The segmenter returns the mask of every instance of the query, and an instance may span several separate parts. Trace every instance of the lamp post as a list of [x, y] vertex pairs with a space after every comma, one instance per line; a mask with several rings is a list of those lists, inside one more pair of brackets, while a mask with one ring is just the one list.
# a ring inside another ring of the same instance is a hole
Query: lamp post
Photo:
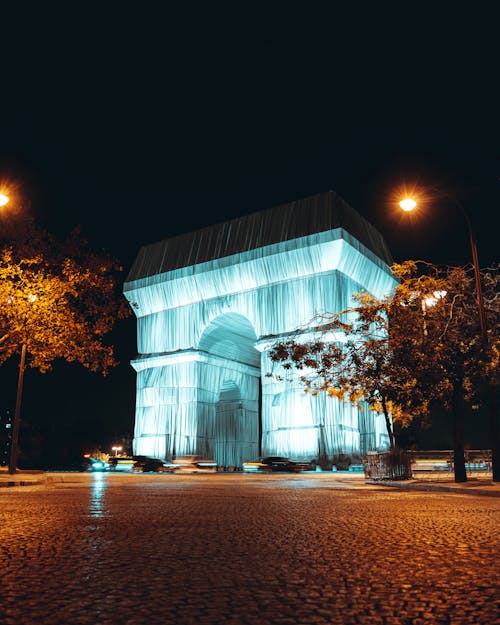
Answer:
[[[14, 416], [12, 426], [11, 445], [8, 470], [9, 474], [15, 474], [17, 468], [19, 435], [20, 430], [21, 412], [22, 394], [23, 390], [24, 374], [26, 367], [26, 362], [27, 348], [26, 339], [24, 339], [21, 348], [21, 352], [19, 368], [16, 401]], [[0, 192], [0, 208], [6, 206], [10, 201], [11, 198], [8, 194], [8, 187], [6, 192]], [[31, 304], [37, 300], [37, 295], [29, 293], [27, 297], [28, 302]], [[14, 198], [17, 196], [14, 191]]]
[[[21, 407], [23, 387], [24, 375], [26, 364], [27, 345], [25, 339], [21, 348], [21, 353], [18, 378], [16, 401], [12, 430], [11, 445], [8, 470], [9, 474], [15, 474], [17, 466], [18, 454], [18, 448], [21, 414]], [[37, 300], [37, 296], [33, 294], [29, 294], [27, 298], [31, 304]]]
[[[463, 216], [467, 225], [471, 251], [475, 282], [476, 298], [483, 350], [487, 349], [489, 341], [488, 339], [486, 317], [482, 289], [478, 257], [476, 240], [470, 218], [461, 203], [454, 201], [454, 205], [459, 209]], [[496, 401], [493, 393], [490, 391], [489, 403], [492, 445], [492, 473], [493, 481], [500, 482], [500, 449], [498, 416], [496, 410]], [[412, 197], [407, 197], [398, 202], [401, 209], [405, 211], [410, 211], [417, 207], [417, 203]]]
[[9, 462], [9, 466], [8, 470], [9, 474], [15, 474], [17, 465], [18, 453], [18, 446], [20, 425], [21, 407], [23, 384], [26, 359], [26, 343], [23, 343], [21, 351], [21, 356], [19, 368], [17, 391], [14, 417], [12, 429], [11, 445]]

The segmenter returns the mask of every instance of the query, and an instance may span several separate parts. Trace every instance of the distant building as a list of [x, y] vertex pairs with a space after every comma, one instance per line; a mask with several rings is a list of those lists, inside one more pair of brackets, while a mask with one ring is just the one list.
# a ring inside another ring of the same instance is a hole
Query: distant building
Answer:
[[237, 466], [260, 455], [282, 455], [305, 460], [342, 453], [357, 453], [388, 446], [383, 418], [370, 411], [360, 411], [325, 394], [307, 395], [300, 380], [280, 382], [268, 374], [277, 372], [267, 353], [273, 342], [300, 328], [306, 328], [316, 314], [339, 311], [353, 305], [352, 295], [363, 289], [381, 297], [396, 284], [389, 269], [391, 256], [381, 234], [335, 193], [327, 192], [140, 248], [123, 290], [137, 317], [138, 357], [131, 363], [137, 373], [137, 384], [134, 453], [163, 458], [194, 453], [213, 457], [222, 466]]

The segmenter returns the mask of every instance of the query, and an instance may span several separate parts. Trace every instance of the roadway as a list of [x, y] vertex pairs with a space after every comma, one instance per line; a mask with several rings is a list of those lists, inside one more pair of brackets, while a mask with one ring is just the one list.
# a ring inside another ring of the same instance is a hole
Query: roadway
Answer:
[[458, 493], [426, 492], [366, 484], [361, 476], [322, 474], [280, 475], [215, 474], [202, 476], [138, 474], [50, 474], [44, 484], [0, 489], [0, 625], [175, 625], [356, 625], [498, 624], [499, 605], [498, 562], [498, 498]]

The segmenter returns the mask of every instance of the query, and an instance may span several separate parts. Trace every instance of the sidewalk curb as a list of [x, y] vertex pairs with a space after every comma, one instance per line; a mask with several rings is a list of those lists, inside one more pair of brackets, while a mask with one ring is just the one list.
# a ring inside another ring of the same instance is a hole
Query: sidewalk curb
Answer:
[[500, 491], [489, 490], [482, 488], [477, 488], [473, 487], [469, 488], [457, 487], [434, 484], [422, 484], [399, 482], [395, 482], [383, 480], [367, 480], [366, 483], [371, 485], [386, 486], [404, 489], [408, 489], [424, 491], [428, 491], [447, 492], [461, 494], [468, 494], [489, 496], [496, 497], [500, 497]]
[[0, 488], [41, 485], [46, 484], [47, 476], [45, 471], [37, 470], [25, 470], [17, 471], [13, 474], [8, 474], [6, 470], [2, 467], [0, 471]]

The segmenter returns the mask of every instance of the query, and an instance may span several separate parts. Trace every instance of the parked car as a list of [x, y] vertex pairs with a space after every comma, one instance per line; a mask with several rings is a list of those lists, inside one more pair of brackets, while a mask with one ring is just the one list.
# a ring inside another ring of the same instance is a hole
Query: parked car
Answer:
[[133, 470], [139, 472], [158, 472], [162, 470], [164, 466], [164, 462], [162, 460], [141, 455], [133, 456], [134, 462]]
[[158, 468], [158, 471], [161, 472], [173, 473], [178, 467], [177, 465], [170, 461], [165, 460], [162, 464], [162, 466]]
[[217, 463], [211, 459], [205, 459], [198, 455], [189, 455], [187, 456], [181, 456], [174, 458], [171, 464], [174, 465], [173, 472], [176, 473], [215, 473], [217, 470]]
[[285, 457], [273, 456], [268, 456], [256, 461], [243, 463], [243, 472], [292, 472], [297, 473], [310, 468], [308, 463], [302, 462], [297, 462]]

